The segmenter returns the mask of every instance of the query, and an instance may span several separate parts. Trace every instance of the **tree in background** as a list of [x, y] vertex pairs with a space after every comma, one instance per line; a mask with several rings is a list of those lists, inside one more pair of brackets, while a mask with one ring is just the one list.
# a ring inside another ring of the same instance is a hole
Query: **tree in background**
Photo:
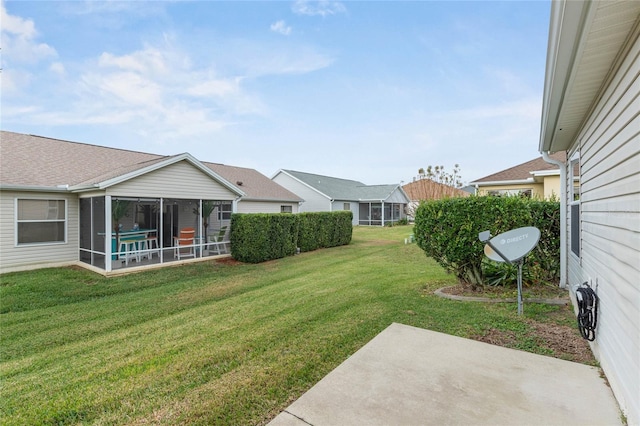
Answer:
[[426, 170], [423, 168], [418, 169], [418, 175], [414, 177], [412, 182], [402, 187], [412, 201], [407, 208], [407, 214], [411, 217], [415, 217], [415, 213], [421, 201], [455, 197], [465, 197], [471, 195], [460, 189], [463, 185], [461, 180], [460, 171], [460, 166], [456, 164], [451, 172], [447, 172], [443, 166], [428, 166]]

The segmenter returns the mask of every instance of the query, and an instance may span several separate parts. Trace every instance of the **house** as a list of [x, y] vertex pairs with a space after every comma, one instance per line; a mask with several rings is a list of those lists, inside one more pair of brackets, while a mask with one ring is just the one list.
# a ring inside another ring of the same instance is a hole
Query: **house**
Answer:
[[245, 168], [214, 163], [204, 162], [204, 164], [214, 172], [233, 184], [238, 188], [242, 190], [244, 194], [237, 203], [237, 213], [299, 213], [299, 206], [303, 201], [301, 198], [254, 169]]
[[[518, 195], [530, 198], [549, 199], [557, 199], [560, 194], [560, 171], [557, 165], [546, 162], [542, 156], [487, 176], [469, 183], [476, 188], [476, 195], [493, 195], [497, 196], [510, 195]], [[567, 155], [563, 152], [558, 152], [551, 155], [553, 159], [563, 162]]]
[[[0, 142], [0, 272], [77, 264], [107, 275], [142, 267], [157, 267], [167, 263], [196, 260], [228, 253], [228, 243], [220, 244], [218, 239], [228, 240], [231, 214], [238, 211], [241, 202], [245, 211], [281, 209], [283, 205], [294, 209], [301, 200], [256, 171], [202, 162], [187, 153], [165, 156], [2, 131]], [[246, 182], [247, 193], [237, 182]], [[265, 196], [258, 194], [261, 189], [265, 190]]]
[[[640, 1], [566, 1], [552, 2], [539, 150], [547, 161], [558, 166], [561, 173], [561, 285], [568, 287], [575, 305], [577, 288], [586, 283], [595, 291], [599, 299], [595, 335], [591, 347], [629, 424], [640, 425]], [[564, 153], [566, 160], [555, 160], [552, 153]], [[579, 185], [573, 184], [578, 173]]]
[[416, 179], [412, 182], [402, 186], [404, 192], [408, 195], [410, 202], [407, 207], [407, 214], [412, 221], [415, 216], [415, 213], [421, 201], [455, 197], [466, 197], [471, 195], [471, 193], [455, 187], [443, 184], [427, 178], [423, 178], [419, 179]]
[[353, 212], [353, 225], [363, 225], [382, 226], [394, 223], [406, 218], [406, 208], [410, 200], [400, 185], [369, 185], [356, 181], [290, 170], [279, 170], [271, 179], [305, 200], [300, 206], [300, 212], [314, 212], [348, 210]]

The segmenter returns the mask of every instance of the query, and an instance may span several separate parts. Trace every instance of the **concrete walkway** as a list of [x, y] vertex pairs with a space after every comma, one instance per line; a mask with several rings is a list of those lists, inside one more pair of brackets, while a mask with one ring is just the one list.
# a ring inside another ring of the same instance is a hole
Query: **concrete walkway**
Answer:
[[329, 374], [269, 423], [273, 426], [380, 425], [622, 425], [616, 401], [597, 368], [399, 324], [392, 324]]

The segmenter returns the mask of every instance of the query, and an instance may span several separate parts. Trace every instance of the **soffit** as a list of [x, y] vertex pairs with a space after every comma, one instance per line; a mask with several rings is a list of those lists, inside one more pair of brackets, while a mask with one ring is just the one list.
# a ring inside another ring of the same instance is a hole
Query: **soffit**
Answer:
[[[558, 112], [556, 126], [546, 131], [553, 131], [552, 135], [543, 135], [541, 150], [554, 152], [568, 149], [575, 140], [581, 127], [587, 118], [610, 74], [614, 71], [613, 67], [640, 14], [640, 1], [606, 1], [602, 2], [594, 2], [583, 27], [583, 32], [577, 43], [573, 48], [576, 55], [565, 85], [549, 96], [562, 96]], [[560, 54], [567, 54], [570, 52], [560, 52]], [[564, 88], [564, 96], [560, 91]]]

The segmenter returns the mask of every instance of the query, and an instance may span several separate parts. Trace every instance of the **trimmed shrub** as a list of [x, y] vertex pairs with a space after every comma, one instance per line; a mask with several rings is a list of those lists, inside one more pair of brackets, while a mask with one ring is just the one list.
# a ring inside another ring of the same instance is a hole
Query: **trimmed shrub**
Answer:
[[296, 252], [298, 246], [301, 252], [350, 244], [352, 236], [352, 211], [339, 211], [337, 212], [325, 212], [292, 214], [232, 214], [231, 231], [231, 254], [237, 260], [249, 263], [256, 263], [292, 255]]
[[231, 230], [230, 237], [232, 257], [239, 261], [250, 263], [256, 263], [288, 256], [295, 254], [297, 245], [298, 223], [295, 215], [285, 214], [233, 214], [231, 218]]
[[[483, 266], [484, 252], [484, 244], [477, 239], [480, 232], [488, 230], [494, 235], [516, 228], [526, 226], [535, 226], [542, 232], [539, 244], [526, 260], [527, 277], [537, 277], [539, 281], [547, 281], [555, 279], [559, 274], [559, 202], [534, 201], [517, 197], [479, 197], [473, 196], [429, 201], [422, 203], [417, 210], [414, 231], [417, 244], [431, 257], [447, 270], [455, 274], [460, 282], [478, 286], [488, 282]], [[497, 269], [491, 273], [494, 278], [509, 275], [499, 268], [509, 267], [494, 265]]]

